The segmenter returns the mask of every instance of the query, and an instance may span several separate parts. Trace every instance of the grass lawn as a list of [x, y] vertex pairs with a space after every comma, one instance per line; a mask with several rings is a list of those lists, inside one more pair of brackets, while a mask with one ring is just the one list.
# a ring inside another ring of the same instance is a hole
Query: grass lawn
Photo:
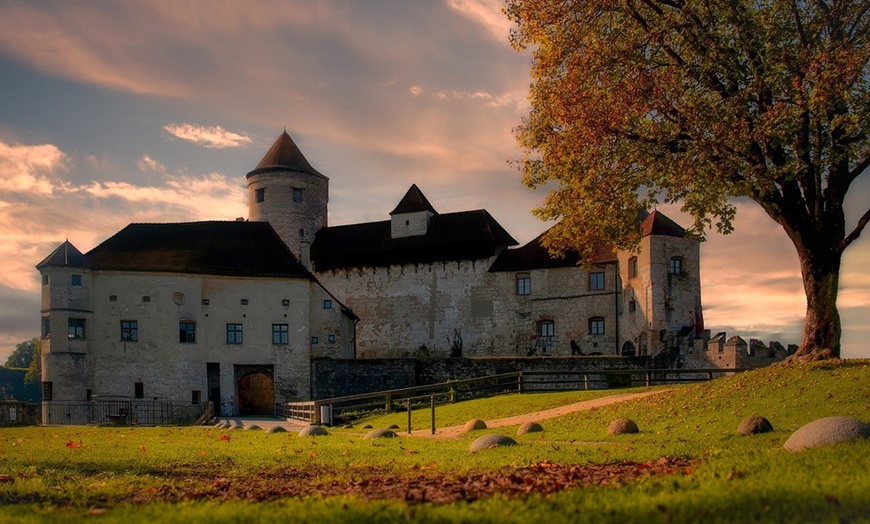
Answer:
[[[0, 429], [0, 522], [92, 521], [107, 522], [239, 522], [262, 521], [343, 522], [823, 522], [870, 522], [870, 440], [792, 453], [782, 449], [783, 442], [799, 427], [818, 418], [839, 415], [870, 421], [870, 361], [848, 361], [787, 368], [775, 367], [694, 385], [682, 385], [652, 397], [541, 421], [545, 431], [516, 437], [519, 445], [471, 454], [467, 448], [476, 437], [491, 432], [515, 436], [516, 426], [478, 431], [453, 439], [414, 438], [363, 440], [360, 429], [332, 430], [328, 437], [309, 438], [258, 431], [228, 431], [211, 428], [167, 428], [40, 427]], [[587, 399], [599, 391], [495, 397], [438, 408], [439, 426], [462, 423], [469, 418], [493, 419]], [[741, 420], [755, 413], [770, 419], [776, 432], [741, 438], [735, 430]], [[642, 430], [638, 435], [607, 436], [609, 422], [618, 417], [631, 417]], [[370, 420], [376, 427], [407, 422], [401, 413]], [[428, 412], [419, 412], [419, 427], [428, 423]]]

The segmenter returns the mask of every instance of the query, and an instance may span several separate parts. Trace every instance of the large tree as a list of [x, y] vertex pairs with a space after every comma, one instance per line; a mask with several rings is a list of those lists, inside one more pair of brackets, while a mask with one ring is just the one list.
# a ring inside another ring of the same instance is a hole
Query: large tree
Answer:
[[522, 165], [526, 185], [554, 187], [536, 213], [545, 220], [559, 220], [546, 241], [554, 252], [572, 248], [587, 252], [602, 238], [628, 250], [638, 246], [637, 209], [661, 202], [677, 203], [694, 218], [693, 232], [701, 237], [714, 226], [722, 233], [730, 233], [735, 213], [734, 196], [752, 199], [781, 226], [797, 249], [807, 301], [803, 340], [797, 355], [805, 359], [839, 356], [841, 325], [836, 305], [841, 258], [845, 249], [859, 236], [870, 218], [870, 209], [847, 229], [843, 203], [851, 185], [870, 165], [870, 0], [507, 0], [506, 13], [518, 25], [510, 37], [516, 49], [533, 48], [531, 110], [516, 133], [525, 153]]

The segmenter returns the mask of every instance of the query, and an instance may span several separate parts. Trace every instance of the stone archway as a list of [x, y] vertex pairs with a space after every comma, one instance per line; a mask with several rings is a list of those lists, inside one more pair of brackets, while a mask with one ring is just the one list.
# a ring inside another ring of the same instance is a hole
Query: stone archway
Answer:
[[258, 415], [267, 416], [274, 415], [274, 384], [272, 366], [237, 366], [236, 370], [237, 378], [237, 393], [239, 416], [254, 416]]
[[621, 351], [621, 356], [635, 356], [636, 352], [635, 345], [630, 341], [626, 341], [623, 345]]

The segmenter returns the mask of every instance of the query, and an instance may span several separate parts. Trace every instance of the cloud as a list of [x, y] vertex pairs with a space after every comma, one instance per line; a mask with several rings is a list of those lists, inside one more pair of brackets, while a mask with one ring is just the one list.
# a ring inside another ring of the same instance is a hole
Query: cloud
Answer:
[[0, 140], [0, 191], [7, 193], [51, 194], [54, 184], [52, 172], [66, 169], [67, 157], [55, 146], [50, 144], [32, 145], [8, 144]]
[[481, 25], [498, 42], [508, 45], [508, 35], [513, 25], [502, 11], [504, 3], [502, 0], [446, 0], [447, 6], [472, 21]]
[[247, 144], [251, 142], [251, 138], [245, 134], [241, 134], [228, 131], [220, 126], [204, 126], [186, 123], [180, 124], [173, 123], [164, 126], [164, 130], [175, 137], [192, 142], [203, 147], [220, 149], [225, 148], [236, 147]]

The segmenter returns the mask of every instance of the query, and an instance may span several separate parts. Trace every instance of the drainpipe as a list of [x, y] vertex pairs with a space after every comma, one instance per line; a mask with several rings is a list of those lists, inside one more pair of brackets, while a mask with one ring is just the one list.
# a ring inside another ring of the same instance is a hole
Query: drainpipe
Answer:
[[620, 354], [619, 325], [619, 308], [620, 294], [619, 290], [622, 288], [619, 276], [619, 261], [614, 266], [614, 280], [615, 284], [614, 301], [615, 323], [615, 353], [618, 357]]

